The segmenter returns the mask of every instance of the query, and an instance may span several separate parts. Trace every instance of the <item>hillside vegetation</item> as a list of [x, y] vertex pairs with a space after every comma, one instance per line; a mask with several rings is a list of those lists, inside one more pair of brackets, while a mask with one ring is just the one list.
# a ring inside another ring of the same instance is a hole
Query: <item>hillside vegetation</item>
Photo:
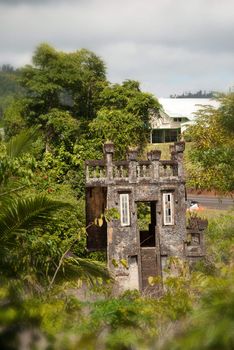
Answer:
[[[127, 80], [120, 84], [112, 84], [107, 81], [105, 64], [96, 54], [84, 49], [70, 53], [59, 52], [45, 43], [36, 48], [31, 64], [16, 71], [21, 93], [9, 92], [11, 100], [4, 110], [3, 120], [6, 138], [0, 142], [0, 283], [0, 349], [21, 349], [24, 342], [28, 342], [28, 349], [83, 350], [178, 349], [221, 349], [228, 350], [234, 347], [234, 322], [233, 255], [234, 249], [233, 212], [228, 212], [210, 219], [206, 234], [207, 256], [190, 270], [185, 262], [175, 258], [168, 260], [168, 273], [172, 264], [177, 266], [178, 276], [168, 275], [165, 285], [165, 293], [160, 299], [154, 299], [134, 291], [128, 291], [117, 297], [112, 294], [113, 281], [106, 268], [104, 254], [87, 252], [84, 204], [84, 159], [98, 159], [102, 157], [102, 144], [107, 139], [111, 139], [115, 144], [117, 159], [124, 158], [129, 146], [139, 146], [141, 153], [146, 148], [149, 132], [149, 110], [161, 108], [158, 102], [151, 94], [141, 91], [139, 81]], [[232, 190], [231, 162], [233, 99], [231, 95], [222, 97], [220, 109], [216, 113], [212, 110], [203, 114], [194, 128], [189, 131], [186, 137], [199, 146], [186, 153], [195, 168], [190, 180], [197, 186], [196, 164], [207, 173], [219, 174], [215, 182], [209, 177], [202, 183], [226, 191]], [[112, 220], [111, 213], [106, 213], [106, 220]], [[221, 137], [217, 140], [217, 133], [220, 128]], [[211, 135], [207, 142], [203, 142], [207, 135]], [[224, 172], [225, 164], [229, 167], [227, 173]], [[201, 124], [207, 115], [206, 124]], [[161, 282], [153, 279], [152, 283]], [[226, 148], [222, 146], [225, 140]]]

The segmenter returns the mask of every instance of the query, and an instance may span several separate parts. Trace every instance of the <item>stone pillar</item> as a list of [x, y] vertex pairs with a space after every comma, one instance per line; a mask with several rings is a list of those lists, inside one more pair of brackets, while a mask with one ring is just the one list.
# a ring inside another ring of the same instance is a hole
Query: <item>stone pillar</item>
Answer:
[[113, 159], [114, 149], [114, 145], [111, 141], [107, 141], [106, 143], [105, 141], [103, 148], [106, 165], [106, 176], [108, 180], [112, 180], [113, 178]]
[[171, 156], [171, 160], [176, 161], [177, 159], [177, 154], [175, 150], [175, 145], [170, 145], [169, 148]]
[[129, 182], [131, 183], [135, 183], [137, 180], [137, 174], [136, 170], [137, 166], [137, 162], [138, 148], [134, 148], [136, 149], [130, 149], [128, 150], [128, 154], [127, 158], [129, 162]]
[[183, 154], [185, 147], [185, 143], [183, 142], [177, 142], [174, 144], [176, 155], [174, 155], [174, 157], [176, 156], [176, 159], [178, 163], [178, 177], [182, 180], [184, 180], [185, 177], [183, 163]]
[[159, 180], [159, 162], [161, 155], [161, 151], [159, 150], [152, 150], [151, 152], [147, 153], [147, 157], [149, 161], [150, 160], [152, 164], [152, 178], [155, 180]]
[[153, 143], [152, 140], [153, 142], [152, 137], [152, 129], [150, 132], [150, 141], [151, 145]]

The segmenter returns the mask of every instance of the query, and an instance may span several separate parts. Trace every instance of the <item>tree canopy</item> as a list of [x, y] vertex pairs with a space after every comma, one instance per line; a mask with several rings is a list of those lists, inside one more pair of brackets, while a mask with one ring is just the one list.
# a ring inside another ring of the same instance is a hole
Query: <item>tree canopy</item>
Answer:
[[15, 69], [14, 68], [14, 67], [8, 64], [5, 64], [0, 67], [0, 121], [3, 117], [3, 115], [7, 107], [11, 104], [14, 97], [20, 95], [22, 91], [22, 89], [19, 84], [18, 81], [19, 75], [19, 71]]
[[185, 136], [194, 143], [189, 156], [192, 162], [192, 166], [189, 170], [190, 184], [194, 187], [222, 192], [232, 192], [234, 189], [234, 141], [233, 136], [234, 114], [234, 93], [226, 95], [219, 96], [220, 107], [216, 109], [210, 106], [206, 106], [197, 113], [197, 118], [195, 124], [188, 128]]
[[89, 50], [83, 49], [69, 53], [59, 51], [45, 43], [37, 47], [32, 58], [32, 65], [28, 65], [19, 70], [20, 78], [19, 82], [24, 92], [23, 97], [11, 104], [5, 113], [5, 124], [6, 138], [20, 131], [20, 127], [40, 125], [43, 137], [44, 147], [55, 155], [57, 155], [61, 146], [72, 155], [79, 149], [78, 144], [84, 144], [83, 140], [91, 139], [96, 146], [94, 156], [100, 153], [103, 144], [108, 137], [116, 144], [116, 157], [125, 157], [126, 148], [138, 144], [141, 150], [148, 140], [150, 128], [149, 119], [149, 113], [152, 109], [157, 110], [160, 106], [157, 100], [153, 95], [141, 91], [139, 82], [132, 80], [127, 80], [120, 84], [112, 84], [106, 80], [106, 68], [102, 59]]
[[149, 139], [149, 132], [150, 128], [149, 119], [149, 110], [159, 110], [160, 105], [156, 99], [151, 94], [147, 93], [141, 92], [139, 82], [131, 80], [127, 80], [120, 84], [107, 85], [100, 94], [100, 108], [95, 119], [89, 124], [92, 133], [93, 131], [96, 138], [100, 137], [103, 141], [108, 140], [112, 140], [115, 145], [115, 155], [120, 158], [125, 156], [127, 150], [127, 146], [139, 146], [141, 151]]
[[70, 53], [66, 53], [57, 51], [52, 47], [45, 43], [38, 46], [32, 58], [33, 65], [28, 65], [20, 70], [21, 77], [20, 82], [21, 86], [26, 90], [26, 107], [25, 116], [32, 124], [41, 114], [45, 114], [54, 108], [70, 111], [75, 118], [91, 119], [95, 116], [97, 104], [98, 93], [102, 84], [106, 82], [106, 71], [104, 62], [97, 55], [90, 51], [83, 49]]

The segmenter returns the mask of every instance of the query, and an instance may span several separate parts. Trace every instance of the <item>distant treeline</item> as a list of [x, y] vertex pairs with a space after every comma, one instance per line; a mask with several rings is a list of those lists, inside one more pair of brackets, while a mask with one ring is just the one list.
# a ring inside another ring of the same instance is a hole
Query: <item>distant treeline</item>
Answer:
[[2, 116], [4, 111], [10, 102], [11, 98], [15, 96], [20, 94], [22, 90], [18, 83], [19, 71], [9, 64], [3, 64], [0, 68], [0, 120]]
[[14, 94], [20, 91], [20, 87], [17, 81], [17, 80], [19, 73], [14, 67], [8, 64], [3, 64], [5, 65], [0, 66], [0, 97], [2, 97], [10, 94]]
[[200, 90], [194, 93], [190, 92], [185, 92], [182, 94], [181, 95], [173, 94], [170, 95], [170, 98], [211, 98], [215, 97], [215, 92], [213, 91], [208, 92]]
[[2, 64], [4, 65], [0, 66], [0, 71], [3, 72], [14, 72], [16, 70], [12, 65], [8, 64]]

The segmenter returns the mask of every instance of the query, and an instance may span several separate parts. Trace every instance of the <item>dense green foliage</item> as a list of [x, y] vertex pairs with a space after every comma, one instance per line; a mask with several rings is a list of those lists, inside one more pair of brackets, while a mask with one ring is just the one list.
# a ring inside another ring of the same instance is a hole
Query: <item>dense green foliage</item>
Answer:
[[22, 285], [12, 282], [9, 287], [4, 286], [0, 290], [1, 303], [5, 305], [1, 310], [0, 322], [3, 327], [0, 338], [0, 344], [12, 344], [16, 339], [17, 332], [28, 332], [31, 341], [35, 346], [41, 339], [53, 349], [106, 349], [110, 350], [129, 349], [159, 349], [163, 350], [176, 349], [232, 349], [234, 340], [233, 325], [234, 320], [233, 313], [234, 298], [233, 283], [233, 216], [234, 215], [223, 215], [210, 221], [209, 228], [207, 232], [207, 245], [208, 249], [206, 261], [198, 264], [193, 272], [189, 273], [187, 266], [177, 259], [167, 263], [177, 264], [179, 272], [177, 276], [169, 276], [165, 283], [166, 290], [163, 296], [158, 299], [142, 296], [137, 292], [126, 292], [118, 298], [111, 296], [110, 287], [104, 285], [97, 288], [95, 294], [86, 292], [86, 297], [80, 300], [72, 293], [67, 294], [65, 286], [58, 286], [52, 290], [22, 297]]
[[84, 175], [83, 171], [85, 159], [102, 158], [102, 146], [107, 139], [111, 139], [116, 145], [116, 158], [124, 158], [128, 147], [138, 145], [142, 150], [148, 139], [149, 135], [149, 109], [159, 109], [159, 102], [150, 94], [142, 92], [137, 81], [126, 81], [121, 84], [111, 84], [106, 79], [105, 65], [101, 59], [90, 51], [84, 49], [71, 53], [60, 52], [46, 44], [40, 44], [33, 55], [33, 65], [29, 65], [19, 70], [20, 77], [19, 81], [24, 92], [22, 97], [14, 101], [6, 110], [4, 116], [5, 135], [6, 139], [16, 134], [24, 128], [36, 125], [40, 127], [41, 134], [37, 144], [36, 158], [42, 160], [43, 170], [52, 176], [55, 182], [71, 184], [78, 196], [83, 194]]
[[21, 69], [21, 85], [25, 88], [26, 94], [25, 109], [26, 107], [25, 116], [29, 122], [33, 123], [37, 122], [38, 118], [40, 119], [40, 115], [48, 113], [52, 108], [57, 108], [71, 112], [73, 116], [77, 118], [91, 119], [96, 115], [97, 98], [100, 86], [105, 83], [105, 66], [101, 59], [91, 52], [87, 50], [83, 49], [73, 53], [65, 53], [56, 51], [55, 49], [46, 44], [41, 44], [36, 50], [33, 57], [33, 66], [29, 65]]
[[200, 110], [197, 114], [197, 118], [195, 124], [188, 128], [185, 137], [194, 143], [191, 149], [189, 156], [191, 162], [188, 166], [189, 176], [189, 186], [201, 189], [215, 190], [221, 192], [232, 192], [234, 189], [234, 140], [233, 136], [234, 114], [234, 94], [230, 92], [230, 94], [219, 97], [220, 107], [217, 109], [207, 106]]
[[[110, 276], [103, 264], [87, 257], [85, 251], [85, 230], [83, 226], [83, 216], [79, 209], [78, 204], [69, 186], [58, 190], [50, 188], [42, 179], [47, 180], [47, 176], [43, 174], [34, 157], [28, 154], [38, 136], [38, 128], [26, 130], [10, 139], [8, 143], [1, 142], [0, 163], [0, 272], [0, 348], [5, 349], [16, 349], [21, 348], [21, 336], [26, 332], [30, 350], [34, 346], [39, 349], [44, 348], [35, 343], [40, 336], [50, 342], [61, 328], [71, 315], [73, 310], [77, 311], [78, 301], [63, 292], [63, 291], [79, 286], [81, 281], [85, 281], [87, 285], [110, 280]], [[74, 320], [79, 316], [76, 311]], [[62, 312], [59, 320], [58, 312]], [[66, 195], [66, 201], [62, 197]]]
[[12, 66], [7, 64], [8, 65], [2, 65], [0, 68], [0, 119], [2, 122], [2, 118], [4, 113], [7, 108], [11, 103], [13, 101], [13, 97], [21, 94], [22, 90], [18, 83], [19, 73], [19, 71], [14, 69]]
[[18, 93], [20, 89], [20, 88], [17, 82], [17, 76], [19, 76], [19, 72], [15, 70], [12, 66], [8, 65], [2, 65], [4, 66], [0, 67], [0, 95], [1, 97], [10, 95], [14, 95]]
[[[0, 171], [0, 203], [1, 207], [0, 224], [0, 233], [1, 237], [0, 244], [0, 264], [3, 277], [11, 276], [13, 278], [30, 280], [31, 287], [40, 286], [44, 288], [47, 284], [51, 285], [59, 273], [63, 271], [64, 277], [69, 275], [69, 279], [85, 276], [91, 281], [93, 277], [101, 277], [109, 278], [105, 268], [97, 263], [81, 259], [85, 252], [84, 240], [85, 236], [81, 214], [74, 206], [78, 204], [70, 188], [63, 189], [66, 193], [66, 202], [56, 189], [49, 188], [45, 191], [44, 184], [40, 182], [40, 170], [34, 158], [27, 154], [36, 138], [38, 132], [35, 128], [21, 132], [6, 144], [0, 155], [1, 166]], [[68, 215], [70, 219], [68, 223], [66, 219]], [[35, 183], [35, 176], [38, 181]], [[69, 189], [71, 194], [69, 199]]]
[[[158, 102], [151, 94], [141, 92], [138, 82], [128, 80], [119, 85], [107, 82], [105, 65], [101, 59], [93, 53], [83, 49], [73, 53], [60, 52], [46, 44], [41, 44], [35, 51], [32, 64], [18, 70], [22, 95], [13, 100], [4, 111], [5, 140], [0, 143], [0, 349], [19, 349], [26, 338], [30, 349], [92, 350], [197, 349], [221, 349], [228, 350], [233, 348], [233, 307], [234, 303], [233, 282], [233, 213], [222, 215], [211, 220], [206, 234], [207, 257], [190, 271], [186, 263], [175, 258], [168, 260], [168, 277], [164, 282], [165, 291], [158, 300], [129, 290], [119, 297], [113, 295], [111, 279], [103, 263], [105, 255], [86, 252], [86, 234], [84, 208], [84, 159], [102, 158], [102, 148], [104, 140], [111, 139], [115, 143], [117, 159], [124, 157], [128, 146], [139, 146], [142, 150], [146, 143], [149, 131], [149, 110], [159, 108]], [[231, 96], [225, 96], [218, 112], [209, 109], [203, 113], [189, 136], [197, 141], [199, 146], [192, 155], [195, 164], [206, 170], [207, 161], [211, 169], [219, 163], [221, 153], [224, 159], [220, 167], [226, 188], [230, 189], [229, 175], [223, 173], [224, 164], [229, 166], [230, 159], [233, 107]], [[142, 206], [139, 221], [143, 228], [147, 223], [148, 206]], [[178, 267], [176, 276], [169, 273], [171, 265]], [[218, 128], [222, 128], [220, 139], [214, 142]], [[161, 283], [159, 279], [151, 277], [150, 284]], [[111, 220], [113, 213], [108, 212], [105, 220]], [[222, 144], [228, 140], [226, 154]], [[204, 125], [211, 133], [203, 133]], [[219, 177], [216, 181], [221, 184], [223, 180]], [[6, 74], [14, 74], [11, 70]]]
[[116, 156], [120, 158], [125, 156], [127, 150], [127, 146], [139, 146], [142, 151], [149, 138], [149, 131], [150, 127], [149, 122], [149, 111], [153, 109], [158, 109], [159, 105], [152, 95], [140, 91], [139, 83], [135, 81], [126, 81], [121, 85], [117, 84], [106, 86], [100, 94], [100, 100], [102, 108], [98, 111], [97, 116], [89, 125], [91, 132], [94, 132], [95, 137], [101, 139], [103, 143], [106, 140], [110, 140], [114, 141], [116, 153]]
[[180, 327], [174, 339], [173, 339], [162, 348], [165, 349], [180, 350], [184, 349], [193, 350], [207, 349], [211, 350], [216, 349], [223, 349], [228, 350], [234, 348], [234, 330], [233, 332], [234, 320], [233, 310], [234, 306], [234, 295], [233, 282], [234, 274], [233, 267], [224, 269], [218, 277], [212, 278], [206, 278], [203, 282], [203, 292], [198, 307], [195, 307], [191, 316], [187, 320], [183, 320]]

